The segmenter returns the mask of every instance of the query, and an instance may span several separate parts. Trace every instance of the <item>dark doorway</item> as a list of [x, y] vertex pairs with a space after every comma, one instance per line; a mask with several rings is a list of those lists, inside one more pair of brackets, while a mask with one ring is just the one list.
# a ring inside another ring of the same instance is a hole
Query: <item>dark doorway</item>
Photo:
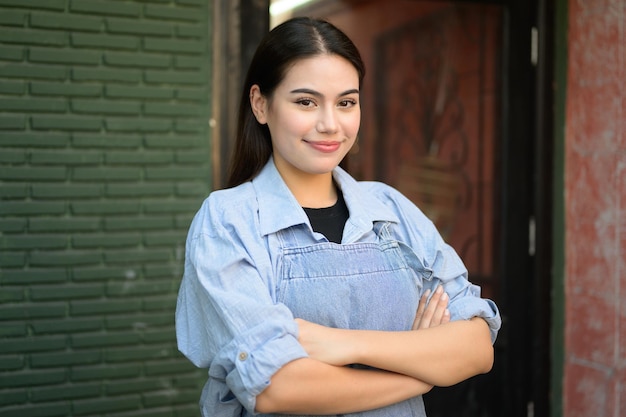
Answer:
[[[496, 359], [493, 371], [452, 387], [435, 389], [425, 397], [429, 417], [520, 417], [549, 415], [549, 374], [551, 234], [551, 88], [552, 10], [546, 0], [457, 1], [384, 0], [316, 0], [305, 4], [284, 15], [309, 15], [328, 19], [347, 33], [359, 47], [368, 68], [364, 90], [362, 124], [359, 143], [348, 157], [348, 169], [357, 179], [386, 181], [401, 190], [431, 217], [449, 243], [458, 251], [468, 267], [471, 280], [482, 287], [483, 295], [496, 301], [502, 312], [503, 326], [496, 343]], [[222, 0], [231, 9], [230, 15], [215, 16], [225, 21], [239, 18], [240, 26], [228, 29], [240, 47], [228, 57], [239, 55], [237, 68], [246, 68], [249, 53], [269, 26], [269, 1], [240, 0], [237, 6]], [[222, 134], [222, 151], [228, 149], [230, 135]], [[264, 24], [242, 25], [251, 15]], [[230, 73], [226, 70], [219, 84], [233, 85], [223, 80]]]

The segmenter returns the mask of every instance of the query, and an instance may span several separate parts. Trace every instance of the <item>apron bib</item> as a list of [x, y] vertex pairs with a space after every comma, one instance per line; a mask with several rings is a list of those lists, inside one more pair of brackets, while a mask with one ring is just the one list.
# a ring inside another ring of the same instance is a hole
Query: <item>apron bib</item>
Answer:
[[[410, 248], [390, 238], [389, 223], [377, 223], [374, 229], [375, 237], [372, 241], [340, 245], [326, 242], [318, 243], [303, 239], [310, 238], [310, 234], [300, 233], [292, 228], [281, 231], [277, 234], [283, 245], [283, 250], [276, 264], [278, 281], [276, 297], [278, 301], [288, 306], [295, 316], [319, 324], [336, 328], [399, 331], [409, 330], [413, 322], [423, 285], [423, 279], [430, 280], [430, 275]], [[381, 409], [344, 415], [354, 417], [425, 417], [422, 397], [417, 397]]]

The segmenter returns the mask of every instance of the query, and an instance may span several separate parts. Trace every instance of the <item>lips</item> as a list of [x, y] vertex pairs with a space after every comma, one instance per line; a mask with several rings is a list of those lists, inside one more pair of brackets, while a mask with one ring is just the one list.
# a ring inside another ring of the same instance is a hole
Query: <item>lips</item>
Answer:
[[337, 151], [341, 145], [341, 142], [335, 141], [320, 141], [318, 142], [306, 141], [312, 148], [320, 152], [325, 153], [331, 153]]

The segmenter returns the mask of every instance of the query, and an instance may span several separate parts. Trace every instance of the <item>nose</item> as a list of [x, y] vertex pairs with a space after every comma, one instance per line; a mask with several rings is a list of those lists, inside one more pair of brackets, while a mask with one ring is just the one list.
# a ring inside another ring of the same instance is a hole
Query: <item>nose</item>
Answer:
[[329, 134], [336, 133], [338, 129], [338, 124], [337, 119], [334, 108], [330, 107], [331, 108], [321, 109], [319, 114], [319, 118], [317, 122], [316, 129], [319, 133], [324, 133]]

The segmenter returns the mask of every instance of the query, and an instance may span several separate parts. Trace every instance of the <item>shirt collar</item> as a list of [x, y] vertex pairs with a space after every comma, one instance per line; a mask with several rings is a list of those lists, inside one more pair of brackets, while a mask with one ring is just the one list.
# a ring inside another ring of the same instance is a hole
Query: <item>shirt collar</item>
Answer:
[[[275, 166], [273, 158], [271, 156], [266, 165], [252, 181], [259, 207], [259, 215], [260, 231], [264, 236], [289, 227], [301, 224], [309, 224], [308, 217], [286, 185]], [[340, 188], [349, 211], [349, 225], [355, 230], [351, 233], [362, 233], [371, 230], [375, 221], [385, 221], [398, 222], [397, 216], [378, 199], [369, 193], [364, 193], [357, 181], [341, 168], [337, 167], [333, 172], [333, 177]]]

